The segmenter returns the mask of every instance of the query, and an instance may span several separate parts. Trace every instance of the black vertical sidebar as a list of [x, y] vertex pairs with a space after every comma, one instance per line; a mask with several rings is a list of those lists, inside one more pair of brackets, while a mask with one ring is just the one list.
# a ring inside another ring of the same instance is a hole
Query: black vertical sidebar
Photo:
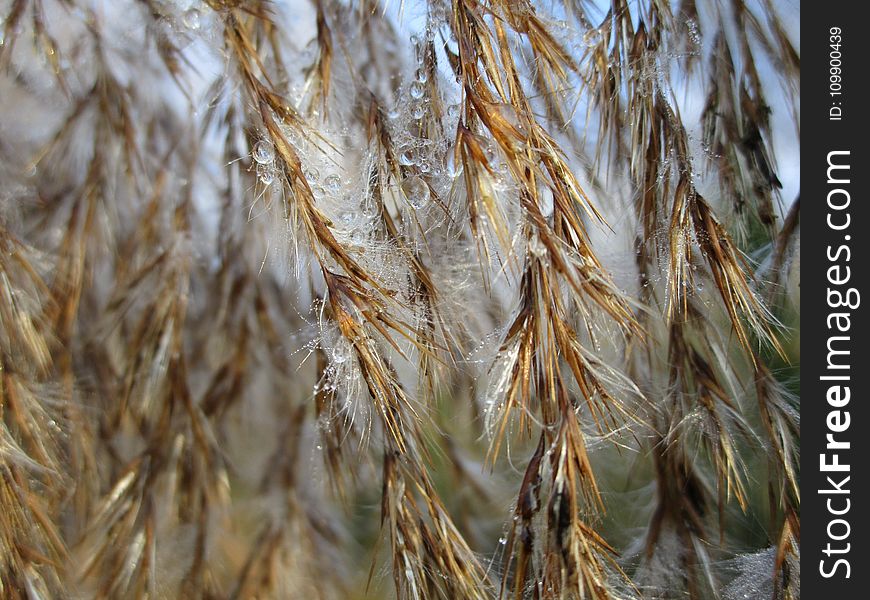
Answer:
[[802, 94], [801, 223], [802, 292], [801, 401], [801, 586], [805, 600], [870, 598], [870, 559], [870, 533], [867, 526], [870, 490], [870, 411], [867, 404], [870, 387], [867, 316], [870, 305], [870, 290], [866, 284], [870, 261], [870, 215], [868, 199], [870, 129], [866, 113], [870, 108], [867, 84], [870, 77], [870, 27], [858, 2], [805, 3], [801, 21]]

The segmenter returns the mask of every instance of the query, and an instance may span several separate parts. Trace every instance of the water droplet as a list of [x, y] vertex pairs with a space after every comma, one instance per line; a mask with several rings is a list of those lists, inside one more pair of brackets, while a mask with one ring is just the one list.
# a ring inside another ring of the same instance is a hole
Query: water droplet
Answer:
[[[290, 128], [285, 130], [287, 140], [295, 147], [300, 148], [304, 144], [305, 140], [304, 135], [300, 134], [302, 133], [296, 129]], [[298, 105], [300, 103], [295, 101], [294, 100], [294, 104]]]
[[307, 181], [311, 183], [316, 182], [319, 178], [320, 175], [318, 170], [314, 167], [310, 167], [304, 171], [304, 175]]
[[412, 112], [412, 117], [417, 120], [421, 119], [425, 116], [426, 112], [425, 108], [422, 104], [418, 104], [413, 107]]
[[365, 243], [367, 238], [367, 234], [364, 228], [358, 227], [352, 232], [351, 237], [351, 241], [353, 245], [359, 246], [363, 246]]
[[254, 160], [260, 164], [269, 164], [273, 162], [274, 158], [274, 148], [271, 142], [263, 140], [257, 143], [252, 154]]
[[337, 218], [339, 224], [348, 229], [353, 223], [355, 219], [355, 214], [351, 211], [344, 211], [338, 215], [338, 220]]
[[324, 179], [323, 186], [326, 192], [332, 195], [337, 194], [341, 189], [341, 178], [335, 174], [331, 174]]
[[267, 186], [274, 182], [275, 177], [274, 170], [270, 168], [257, 168], [257, 174], [259, 179], [263, 184]]
[[425, 88], [423, 84], [419, 81], [415, 81], [410, 85], [409, 92], [411, 98], [420, 100], [424, 96], [425, 92]]
[[401, 187], [403, 192], [411, 206], [417, 209], [423, 208], [429, 200], [430, 196], [430, 191], [428, 186], [424, 180], [418, 176], [412, 176], [404, 180]]
[[492, 144], [488, 144], [484, 149], [484, 154], [487, 161], [491, 166], [496, 158], [496, 151]]
[[340, 343], [333, 348], [331, 353], [332, 359], [333, 364], [341, 364], [347, 361], [350, 357], [350, 353], [349, 349], [346, 344]]
[[399, 155], [399, 161], [400, 165], [406, 166], [410, 166], [415, 164], [415, 152], [413, 148], [407, 148]]
[[198, 30], [201, 25], [201, 16], [200, 11], [196, 8], [191, 8], [184, 13], [182, 17], [182, 21], [185, 27], [192, 30]]
[[397, 120], [400, 116], [400, 111], [396, 108], [392, 109], [387, 115], [388, 120]]
[[415, 76], [418, 83], [425, 84], [428, 80], [428, 73], [425, 68], [417, 69]]
[[366, 220], [370, 220], [374, 219], [380, 215], [380, 209], [376, 202], [370, 200], [363, 203], [362, 209], [362, 213]]

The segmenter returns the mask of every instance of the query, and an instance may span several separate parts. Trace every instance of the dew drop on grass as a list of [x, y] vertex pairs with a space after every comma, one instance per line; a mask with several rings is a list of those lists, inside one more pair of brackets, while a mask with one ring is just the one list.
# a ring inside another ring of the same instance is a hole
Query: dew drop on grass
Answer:
[[265, 141], [261, 141], [256, 144], [253, 153], [253, 157], [256, 162], [260, 164], [269, 164], [273, 162], [274, 158], [274, 148], [271, 142]]
[[182, 21], [185, 27], [191, 30], [198, 30], [201, 25], [201, 15], [199, 10], [195, 8], [191, 8], [184, 13], [182, 17]]
[[407, 148], [403, 150], [399, 157], [399, 163], [403, 166], [411, 166], [415, 164], [415, 151], [411, 148]]
[[419, 100], [419, 99], [423, 98], [425, 91], [423, 84], [419, 81], [415, 81], [410, 85], [409, 92], [411, 98]]
[[323, 186], [326, 192], [333, 195], [338, 193], [341, 189], [341, 180], [339, 176], [335, 174], [331, 174], [324, 179]]
[[260, 180], [264, 185], [268, 186], [275, 180], [274, 170], [267, 168], [258, 169], [258, 176]]
[[413, 107], [412, 112], [412, 117], [417, 120], [422, 119], [425, 115], [425, 108], [420, 104], [418, 104]]
[[365, 229], [362, 227], [357, 227], [351, 234], [351, 242], [356, 246], [363, 246], [367, 239], [367, 235]]
[[351, 211], [343, 211], [338, 217], [338, 223], [345, 228], [349, 228], [353, 223], [355, 219], [355, 214]]
[[346, 362], [350, 357], [350, 352], [348, 347], [344, 343], [340, 343], [332, 349], [331, 356], [333, 364], [341, 364]]
[[403, 192], [411, 206], [418, 210], [425, 207], [430, 197], [430, 191], [428, 186], [424, 180], [418, 176], [412, 176], [404, 180], [401, 187]]
[[492, 165], [496, 159], [497, 155], [494, 146], [491, 144], [487, 144], [484, 149], [485, 158], [490, 165]]
[[309, 183], [313, 183], [318, 181], [320, 174], [318, 170], [314, 167], [310, 167], [304, 171], [304, 175], [306, 179]]
[[369, 221], [379, 216], [380, 212], [380, 207], [373, 201], [366, 201], [362, 206], [362, 214], [365, 219]]
[[416, 79], [418, 83], [425, 84], [428, 80], [428, 74], [425, 68], [421, 68], [416, 70]]

